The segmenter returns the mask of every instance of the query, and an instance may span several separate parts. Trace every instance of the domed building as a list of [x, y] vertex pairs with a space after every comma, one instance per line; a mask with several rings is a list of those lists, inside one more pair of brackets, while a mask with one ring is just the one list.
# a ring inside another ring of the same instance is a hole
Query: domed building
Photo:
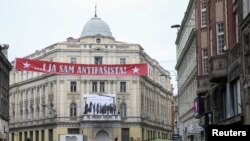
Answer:
[[[116, 64], [147, 64], [147, 70], [148, 72], [146, 76], [133, 75], [123, 76], [112, 75], [108, 76], [88, 75], [60, 75], [37, 72], [12, 70], [10, 74], [10, 141], [24, 141], [29, 138], [35, 141], [61, 141], [65, 140], [90, 141], [140, 141], [158, 139], [170, 139], [172, 130], [172, 116], [171, 112], [173, 99], [173, 88], [170, 82], [171, 77], [169, 72], [160, 66], [158, 62], [149, 56], [139, 44], [121, 42], [115, 40], [107, 23], [95, 15], [85, 25], [79, 38], [68, 37], [66, 41], [54, 44], [26, 56], [24, 58], [55, 62], [60, 62], [76, 64], [89, 64], [93, 65]], [[139, 69], [133, 71], [139, 71]]]
[[92, 18], [85, 24], [85, 25], [82, 32], [80, 37], [84, 37], [93, 36], [100, 35], [113, 38], [112, 35], [112, 34], [109, 27], [107, 23], [103, 21], [99, 18], [96, 16]]

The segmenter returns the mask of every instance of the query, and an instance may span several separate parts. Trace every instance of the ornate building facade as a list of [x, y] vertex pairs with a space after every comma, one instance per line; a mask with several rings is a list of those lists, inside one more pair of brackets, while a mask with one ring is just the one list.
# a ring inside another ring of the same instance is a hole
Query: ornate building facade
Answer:
[[[82, 64], [135, 64], [144, 63], [148, 64], [148, 76], [128, 76], [124, 77], [114, 76], [105, 77], [95, 76], [71, 75], [58, 75], [12, 70], [10, 78], [10, 141], [24, 141], [28, 138], [37, 141], [58, 141], [60, 135], [69, 134], [75, 134], [82, 135], [84, 140], [91, 141], [127, 141], [131, 140], [136, 141], [141, 141], [159, 138], [166, 139], [171, 138], [172, 126], [172, 115], [171, 113], [173, 97], [173, 89], [170, 80], [170, 73], [161, 67], [158, 62], [150, 57], [139, 44], [134, 44], [116, 41], [111, 32], [108, 25], [95, 15], [85, 25], [79, 39], [75, 39], [71, 37], [64, 42], [56, 43], [33, 53], [24, 58], [44, 60], [53, 62], [62, 62]], [[90, 114], [86, 112], [87, 102], [90, 96], [100, 96], [112, 98], [116, 108], [111, 114]]]
[[200, 133], [202, 129], [199, 125], [199, 120], [195, 118], [194, 108], [193, 104], [196, 97], [197, 87], [197, 56], [196, 51], [197, 53], [197, 43], [196, 39], [197, 35], [195, 27], [196, 27], [195, 6], [195, 0], [190, 0], [179, 30], [176, 38], [177, 62], [175, 69], [177, 70], [178, 82], [178, 93], [177, 97], [178, 101], [178, 127], [179, 133], [183, 141], [184, 140], [196, 141], [201, 140]]
[[0, 45], [0, 141], [7, 141], [8, 139], [8, 135], [9, 129], [8, 125], [9, 119], [9, 82], [9, 74], [12, 67], [11, 66], [11, 65], [7, 59], [7, 51], [9, 46], [5, 44], [4, 45]]

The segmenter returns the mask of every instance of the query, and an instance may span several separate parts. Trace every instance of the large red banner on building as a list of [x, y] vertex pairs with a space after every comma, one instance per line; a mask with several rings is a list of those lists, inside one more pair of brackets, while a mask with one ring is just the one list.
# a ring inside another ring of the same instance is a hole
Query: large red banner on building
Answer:
[[135, 76], [146, 76], [148, 72], [147, 65], [148, 64], [119, 64], [115, 65], [101, 64], [74, 64], [68, 63], [54, 62], [37, 60], [20, 58], [16, 58], [16, 64], [15, 66], [16, 70], [23, 71], [31, 71], [47, 73], [53, 74], [57, 74], [78, 75], [96, 75], [117, 76], [126, 76], [130, 75]]

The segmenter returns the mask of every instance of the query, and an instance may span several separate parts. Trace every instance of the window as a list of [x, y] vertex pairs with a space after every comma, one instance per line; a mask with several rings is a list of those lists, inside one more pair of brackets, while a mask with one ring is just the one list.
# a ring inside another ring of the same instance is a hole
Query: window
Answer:
[[123, 117], [127, 116], [126, 109], [126, 105], [123, 101], [123, 103], [121, 103], [120, 107], [121, 113], [122, 118]]
[[201, 3], [201, 27], [207, 26], [206, 25], [206, 3], [207, 2], [203, 1]]
[[224, 26], [222, 22], [221, 23], [217, 23], [217, 27], [216, 25], [217, 29], [217, 53], [218, 55], [223, 54], [225, 53], [224, 46]]
[[50, 83], [50, 92], [53, 93], [54, 92], [54, 88], [53, 83]]
[[102, 64], [102, 57], [95, 57], [94, 60], [95, 58], [94, 62], [95, 60], [95, 64]]
[[120, 82], [120, 92], [126, 92], [126, 82]]
[[41, 137], [42, 139], [40, 140], [44, 141], [45, 139], [45, 134], [43, 129], [41, 132]]
[[203, 74], [207, 74], [208, 72], [208, 55], [207, 50], [208, 49], [204, 48], [202, 50], [202, 62], [203, 70]]
[[231, 81], [230, 88], [230, 103], [229, 101], [230, 105], [229, 103], [230, 107], [229, 109], [230, 111], [230, 117], [234, 116], [240, 113], [241, 113], [241, 103], [240, 88], [240, 81], [238, 78], [236, 81], [235, 79], [232, 83]]
[[39, 117], [39, 110], [40, 112], [39, 104], [37, 104], [36, 109], [36, 113], [37, 111], [36, 116], [38, 119]]
[[43, 86], [43, 95], [45, 95], [46, 90], [46, 86], [44, 84]]
[[79, 128], [68, 128], [68, 134], [80, 134]]
[[97, 38], [96, 41], [96, 43], [101, 43], [101, 39], [99, 38]]
[[235, 20], [236, 26], [235, 25], [236, 30], [235, 28], [236, 34], [235, 32], [236, 36], [236, 44], [239, 40], [238, 34], [239, 30], [239, 24], [238, 17], [238, 13], [236, 11], [235, 16], [235, 18], [236, 22]]
[[120, 64], [126, 64], [126, 58], [120, 58]]
[[22, 141], [22, 132], [19, 132], [19, 141]]
[[71, 65], [72, 64], [76, 64], [77, 62], [77, 58], [70, 58]]
[[71, 81], [70, 84], [70, 92], [76, 92], [77, 85], [76, 81]]
[[37, 95], [35, 96], [39, 97], [40, 93], [40, 87], [37, 87]]
[[245, 18], [248, 14], [250, 11], [250, 1], [248, 0], [243, 0], [243, 18]]
[[93, 82], [92, 83], [92, 92], [97, 92], [97, 82], [95, 81]]
[[70, 106], [70, 117], [76, 117], [77, 115], [77, 107], [76, 103], [71, 103]]
[[49, 129], [49, 133], [48, 138], [49, 141], [53, 141], [53, 129]]
[[35, 132], [35, 137], [36, 141], [39, 141], [39, 131], [37, 129]]
[[105, 92], [105, 82], [100, 82], [100, 92]]

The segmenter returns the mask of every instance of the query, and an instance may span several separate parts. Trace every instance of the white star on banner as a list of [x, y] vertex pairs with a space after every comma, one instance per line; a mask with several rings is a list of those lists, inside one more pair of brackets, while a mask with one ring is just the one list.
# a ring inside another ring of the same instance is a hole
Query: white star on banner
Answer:
[[27, 68], [25, 69], [29, 69], [29, 66], [32, 65], [27, 62], [27, 61], [22, 65], [24, 65], [24, 69]]
[[139, 68], [137, 68], [136, 66], [132, 69], [133, 71], [133, 73], [139, 73]]

